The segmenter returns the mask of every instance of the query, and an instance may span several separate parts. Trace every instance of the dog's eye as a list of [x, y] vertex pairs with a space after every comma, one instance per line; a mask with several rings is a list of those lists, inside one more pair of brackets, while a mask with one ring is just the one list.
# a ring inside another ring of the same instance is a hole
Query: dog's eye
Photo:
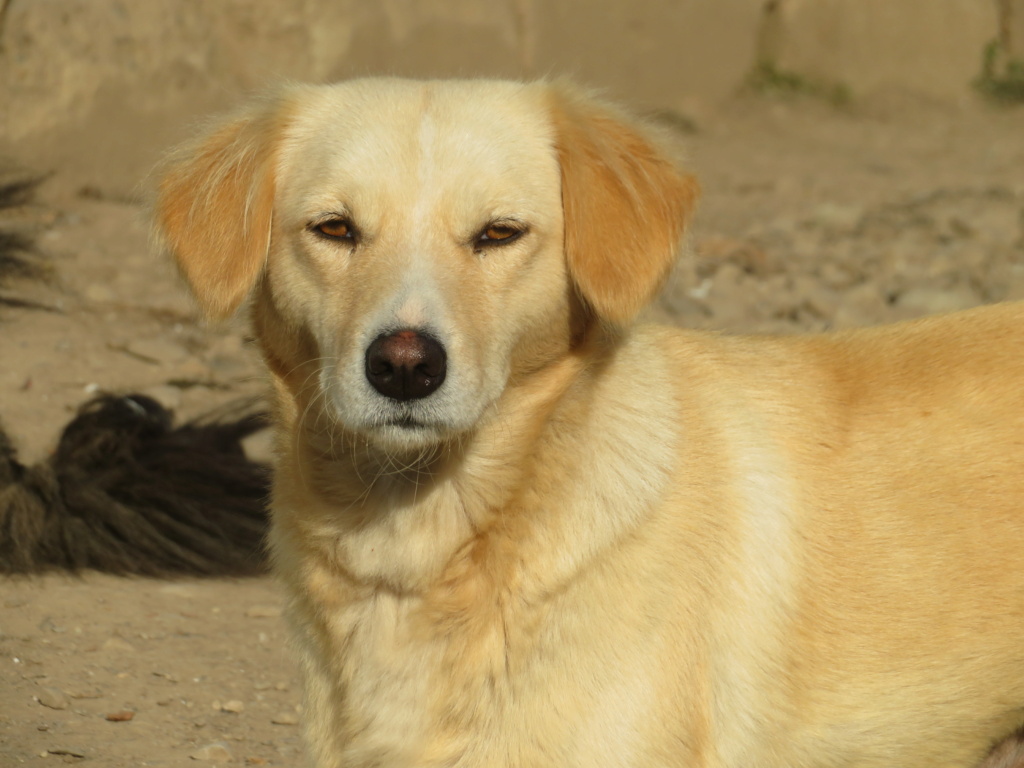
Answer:
[[327, 237], [334, 239], [343, 239], [350, 240], [355, 238], [355, 231], [350, 222], [344, 219], [331, 219], [326, 221], [321, 222], [315, 226], [315, 230], [319, 233]]
[[491, 244], [504, 244], [513, 241], [519, 237], [524, 233], [525, 229], [507, 224], [495, 223], [486, 227], [478, 236], [476, 241], [478, 246], [483, 246]]

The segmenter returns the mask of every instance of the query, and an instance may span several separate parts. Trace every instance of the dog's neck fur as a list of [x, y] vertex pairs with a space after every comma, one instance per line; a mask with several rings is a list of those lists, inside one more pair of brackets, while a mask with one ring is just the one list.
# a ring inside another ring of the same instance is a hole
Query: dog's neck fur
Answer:
[[[311, 727], [325, 729], [322, 743], [392, 755], [395, 728], [408, 735], [404, 742], [419, 756], [437, 753], [440, 765], [471, 748], [471, 735], [489, 727], [487, 719], [516, 706], [512, 679], [534, 660], [546, 635], [538, 629], [559, 615], [559, 598], [580, 589], [597, 596], [609, 587], [595, 566], [614, 543], [635, 534], [662, 498], [680, 445], [670, 414], [679, 407], [674, 392], [657, 385], [659, 374], [628, 389], [607, 384], [631, 371], [666, 341], [656, 333], [592, 337], [586, 347], [516, 378], [473, 433], [428, 457], [392, 469], [395, 461], [350, 434], [323, 431], [327, 419], [314, 413], [315, 396], [304, 401], [277, 378], [281, 449], [274, 503], [273, 551], [291, 593], [291, 612], [302, 642], [331, 669], [311, 679], [339, 681], [336, 691], [310, 690], [311, 699], [336, 702], [338, 709]], [[423, 726], [434, 717], [444, 717], [450, 729], [435, 733]], [[397, 645], [417, 652], [381, 654], [377, 648]], [[556, 459], [574, 452], [581, 459], [572, 465]], [[374, 718], [388, 711], [385, 730]], [[459, 669], [459, 679], [439, 682]]]
[[550, 429], [551, 418], [568, 388], [585, 386], [582, 357], [573, 354], [538, 371], [517, 386], [509, 388], [475, 432], [419, 452], [393, 454], [343, 429], [308, 404], [292, 403], [284, 409], [296, 415], [278, 437], [289, 442], [278, 471], [276, 507], [303, 504], [302, 540], [319, 542], [321, 559], [332, 564], [345, 578], [362, 587], [381, 587], [400, 593], [421, 593], [437, 583], [456, 559], [479, 545], [499, 526], [504, 534], [525, 522], [520, 515], [512, 515], [524, 490], [531, 485], [531, 474], [538, 456], [531, 455], [541, 429]]

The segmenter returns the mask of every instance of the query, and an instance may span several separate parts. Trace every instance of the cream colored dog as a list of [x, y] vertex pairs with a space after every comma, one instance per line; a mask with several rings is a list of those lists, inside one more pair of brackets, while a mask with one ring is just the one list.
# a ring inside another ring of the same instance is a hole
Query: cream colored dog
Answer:
[[304, 669], [308, 739], [315, 765], [326, 767], [618, 767], [975, 766], [1024, 720], [1024, 308], [1001, 306], [873, 330], [796, 338], [747, 338], [631, 324], [666, 275], [698, 191], [646, 131], [613, 109], [560, 85], [495, 82], [414, 82], [383, 79], [287, 89], [235, 118], [174, 158], [164, 173], [157, 209], [160, 230], [204, 310], [224, 317], [253, 293], [253, 323], [276, 389], [279, 461], [273, 503], [272, 548]]

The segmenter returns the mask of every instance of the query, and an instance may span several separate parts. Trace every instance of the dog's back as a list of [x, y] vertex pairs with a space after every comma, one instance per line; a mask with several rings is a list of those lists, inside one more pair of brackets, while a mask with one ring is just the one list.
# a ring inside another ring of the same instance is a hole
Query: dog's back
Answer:
[[[882, 328], [818, 336], [777, 339], [716, 337], [680, 332], [675, 361], [680, 401], [700, 404], [683, 423], [683, 434], [710, 434], [729, 459], [715, 521], [733, 541], [720, 563], [708, 563], [708, 580], [721, 585], [708, 612], [721, 620], [710, 632], [712, 678], [722, 686], [713, 697], [727, 731], [713, 740], [735, 747], [740, 765], [742, 746], [766, 738], [780, 765], [815, 764], [812, 755], [843, 755], [857, 765], [971, 765], [991, 747], [992, 735], [1019, 728], [1024, 710], [1024, 566], [1019, 550], [1024, 537], [1024, 372], [1024, 305], [1010, 304]], [[685, 497], [708, 480], [701, 476], [701, 444], [686, 442], [678, 492]], [[674, 500], [664, 506], [666, 516], [683, 506]]]

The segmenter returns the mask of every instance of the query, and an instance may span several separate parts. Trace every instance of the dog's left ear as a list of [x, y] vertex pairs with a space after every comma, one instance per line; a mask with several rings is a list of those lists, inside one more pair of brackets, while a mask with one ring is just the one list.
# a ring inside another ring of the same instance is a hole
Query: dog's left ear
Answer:
[[700, 191], [694, 178], [682, 171], [641, 127], [609, 107], [557, 84], [550, 89], [551, 109], [561, 170], [566, 255], [569, 271], [582, 296], [599, 318], [618, 325], [628, 323], [659, 290], [675, 262], [676, 253]]
[[159, 236], [173, 256], [204, 313], [220, 320], [232, 313], [255, 285], [263, 271], [269, 249], [275, 188], [275, 164], [282, 120], [280, 106], [268, 101], [224, 124], [199, 141], [178, 151], [165, 165], [156, 205], [156, 224]]

